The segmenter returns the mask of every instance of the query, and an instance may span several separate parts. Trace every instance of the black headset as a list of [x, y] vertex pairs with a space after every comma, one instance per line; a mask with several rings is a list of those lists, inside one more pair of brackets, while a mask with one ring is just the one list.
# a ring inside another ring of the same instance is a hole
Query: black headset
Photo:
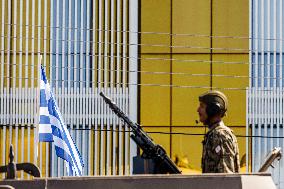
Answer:
[[218, 114], [223, 113], [225, 112], [223, 111], [219, 102], [211, 102], [213, 103], [209, 103], [206, 108], [206, 112], [208, 116], [208, 117], [212, 117]]

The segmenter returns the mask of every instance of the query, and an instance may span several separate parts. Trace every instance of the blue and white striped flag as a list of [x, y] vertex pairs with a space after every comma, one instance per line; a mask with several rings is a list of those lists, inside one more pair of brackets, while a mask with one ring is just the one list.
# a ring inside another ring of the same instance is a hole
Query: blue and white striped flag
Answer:
[[61, 114], [57, 105], [53, 94], [51, 90], [50, 91], [50, 86], [47, 80], [43, 67], [41, 67], [41, 71], [40, 94], [40, 110], [39, 133], [39, 141], [46, 142], [54, 142], [56, 152], [57, 156], [63, 159], [67, 162], [67, 168], [69, 176], [81, 176], [83, 168], [83, 161], [81, 156], [74, 142], [71, 137], [67, 128], [63, 121]]

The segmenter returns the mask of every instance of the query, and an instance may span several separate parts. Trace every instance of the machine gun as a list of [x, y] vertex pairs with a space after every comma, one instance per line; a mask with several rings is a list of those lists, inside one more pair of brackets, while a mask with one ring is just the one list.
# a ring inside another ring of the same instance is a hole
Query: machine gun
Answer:
[[265, 162], [264, 162], [258, 172], [266, 172], [270, 166], [274, 168], [272, 164], [276, 158], [277, 159], [280, 160], [282, 155], [281, 154], [281, 149], [280, 147], [277, 147], [273, 148]]
[[125, 114], [111, 99], [107, 97], [101, 92], [100, 91], [100, 96], [102, 96], [104, 100], [109, 106], [116, 115], [120, 118], [131, 128], [132, 132], [131, 136], [130, 136], [135, 142], [142, 150], [143, 152], [141, 157], [145, 159], [149, 159], [153, 160], [154, 165], [154, 169], [153, 173], [158, 174], [168, 174], [166, 173], [175, 174], [180, 174], [181, 172], [174, 163], [168, 156], [165, 151], [161, 146], [154, 143], [153, 141], [141, 127], [139, 124], [135, 123], [128, 118]]

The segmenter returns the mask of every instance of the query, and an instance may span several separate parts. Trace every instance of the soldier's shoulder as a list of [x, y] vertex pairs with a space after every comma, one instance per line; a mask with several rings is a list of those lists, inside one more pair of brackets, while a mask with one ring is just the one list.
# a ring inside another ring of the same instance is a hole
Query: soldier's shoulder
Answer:
[[233, 131], [228, 127], [224, 125], [221, 125], [217, 127], [216, 128], [213, 132], [214, 135], [218, 137], [223, 137], [227, 138], [229, 136], [233, 135]]
[[216, 127], [215, 131], [218, 132], [233, 132], [229, 127], [223, 124], [219, 125], [221, 126]]

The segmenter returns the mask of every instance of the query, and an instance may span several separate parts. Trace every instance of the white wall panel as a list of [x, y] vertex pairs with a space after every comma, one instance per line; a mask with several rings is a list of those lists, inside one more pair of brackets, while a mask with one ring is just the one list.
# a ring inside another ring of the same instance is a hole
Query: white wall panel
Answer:
[[[252, 170], [257, 171], [265, 160], [266, 156], [273, 148], [278, 146], [282, 148], [284, 147], [283, 140], [283, 100], [283, 17], [283, 0], [250, 0], [250, 77], [251, 75], [250, 87], [247, 94], [247, 135], [250, 128], [252, 131], [252, 136], [259, 136], [247, 140], [247, 148], [251, 145], [252, 157], [247, 156], [247, 160], [252, 159]], [[284, 184], [283, 173], [284, 175], [283, 158], [280, 162], [276, 163], [275, 168], [269, 170], [272, 174], [275, 182], [278, 188], [284, 188]], [[247, 149], [247, 153], [248, 155], [249, 149]]]

